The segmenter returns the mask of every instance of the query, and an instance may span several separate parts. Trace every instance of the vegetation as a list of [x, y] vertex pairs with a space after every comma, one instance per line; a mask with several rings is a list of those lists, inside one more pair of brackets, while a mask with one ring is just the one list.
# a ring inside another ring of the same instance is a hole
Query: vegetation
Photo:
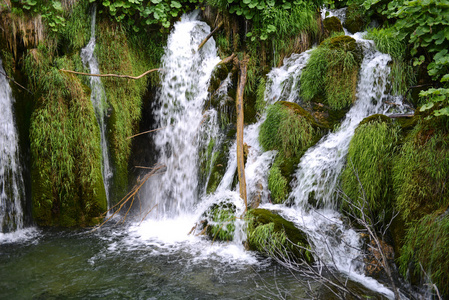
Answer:
[[401, 212], [402, 218], [407, 222], [412, 222], [417, 221], [427, 214], [430, 214], [436, 210], [445, 209], [449, 204], [449, 190], [447, 187], [447, 179], [449, 175], [449, 149], [447, 128], [443, 129], [435, 128], [435, 123], [427, 122], [418, 125], [409, 133], [397, 157], [393, 166], [393, 182], [396, 195], [397, 195], [396, 204], [397, 209]]
[[300, 93], [303, 100], [307, 102], [311, 101], [315, 98], [320, 96], [324, 97], [324, 102], [329, 105], [332, 109], [337, 110], [349, 107], [355, 100], [356, 86], [358, 73], [361, 60], [361, 53], [355, 42], [355, 40], [347, 36], [336, 36], [323, 41], [318, 48], [313, 51], [306, 67], [301, 74], [301, 89]]
[[248, 245], [250, 250], [256, 250], [269, 256], [276, 257], [282, 256], [284, 258], [289, 258], [295, 261], [300, 261], [304, 260], [309, 263], [313, 263], [314, 259], [309, 250], [309, 244], [307, 236], [291, 222], [287, 221], [275, 213], [271, 211], [263, 209], [253, 209], [248, 212], [246, 216], [248, 224]]
[[77, 77], [59, 72], [57, 67], [64, 68], [75, 68], [68, 58], [59, 58], [52, 62], [52, 53], [43, 47], [29, 52], [25, 59], [25, 70], [29, 76], [31, 89], [35, 92], [35, 109], [31, 117], [31, 127], [30, 132], [32, 161], [33, 209], [34, 220], [40, 225], [53, 226], [63, 226], [88, 225], [106, 209], [106, 197], [101, 172], [102, 160], [100, 148], [100, 135], [95, 115], [89, 97], [89, 93]]
[[414, 278], [425, 278], [426, 283], [434, 283], [444, 295], [449, 295], [449, 287], [446, 282], [449, 282], [449, 275], [447, 271], [449, 267], [448, 253], [449, 243], [449, 219], [447, 211], [436, 211], [423, 217], [409, 228], [405, 237], [404, 245], [401, 250], [401, 255], [399, 259], [400, 270], [405, 278], [409, 271]]
[[[347, 158], [347, 164], [341, 175], [342, 191], [354, 202], [353, 204], [364, 208], [367, 215], [379, 216], [384, 212], [391, 212], [393, 196], [393, 187], [391, 183], [391, 170], [393, 163], [394, 154], [399, 138], [399, 130], [397, 126], [393, 125], [389, 118], [376, 115], [361, 123], [357, 129], [350, 143]], [[368, 206], [362, 205], [359, 195], [363, 194]], [[342, 203], [343, 209], [347, 210], [347, 203]], [[387, 220], [392, 216], [388, 213]]]

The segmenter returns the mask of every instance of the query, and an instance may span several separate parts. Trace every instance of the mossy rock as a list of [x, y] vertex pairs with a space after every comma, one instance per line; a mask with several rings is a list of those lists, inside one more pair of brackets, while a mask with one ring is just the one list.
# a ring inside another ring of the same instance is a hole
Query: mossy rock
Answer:
[[[430, 214], [426, 215], [409, 227], [405, 235], [404, 242], [399, 259], [399, 268], [404, 277], [408, 275], [413, 284], [419, 284], [423, 282], [428, 282], [429, 280], [437, 286], [444, 299], [449, 297], [449, 235], [449, 217], [448, 210], [440, 210]], [[421, 271], [425, 269], [426, 275]]]
[[203, 230], [205, 230], [208, 237], [213, 240], [228, 241], [232, 241], [234, 236], [235, 226], [234, 221], [235, 223], [236, 216], [235, 215], [236, 209], [235, 205], [228, 200], [223, 200], [218, 203], [214, 204], [205, 211], [202, 216], [202, 220], [200, 222], [202, 225]]
[[[337, 111], [343, 109], [347, 109], [356, 101], [356, 92], [359, 69], [363, 56], [363, 52], [354, 39], [348, 36], [340, 35], [323, 41], [318, 48], [314, 49], [306, 66], [302, 71], [300, 80], [301, 84], [300, 95], [301, 99], [305, 102], [320, 102], [327, 105], [333, 110]], [[322, 99], [322, 101], [317, 101], [317, 99]]]
[[261, 126], [259, 136], [259, 140], [264, 150], [275, 150], [279, 151], [268, 177], [268, 184], [271, 194], [272, 201], [275, 203], [283, 203], [291, 189], [290, 184], [295, 169], [305, 151], [319, 140], [326, 131], [325, 127], [317, 122], [308, 112], [296, 103], [281, 101], [267, 108], [267, 117], [265, 121]]
[[368, 117], [367, 117], [360, 122], [358, 126], [359, 127], [365, 124], [374, 123], [385, 123], [390, 124], [393, 122], [392, 119], [385, 115], [381, 114], [375, 114]]
[[392, 170], [394, 189], [396, 196], [396, 209], [401, 212], [401, 216], [405, 222], [414, 222], [426, 215], [447, 208], [449, 204], [449, 189], [447, 183], [449, 176], [449, 133], [444, 122], [440, 125], [437, 120], [431, 120], [427, 121], [422, 121], [412, 130], [408, 134], [405, 139], [400, 151], [395, 158], [395, 163]]
[[332, 33], [339, 32], [344, 32], [343, 27], [340, 20], [336, 17], [334, 16], [323, 19], [323, 23], [324, 29], [327, 34], [327, 36], [332, 35]]
[[[357, 127], [349, 146], [346, 165], [341, 174], [341, 186], [342, 190], [352, 203], [361, 208], [363, 207], [366, 214], [372, 218], [376, 218], [375, 222], [380, 224], [384, 221], [388, 223], [390, 219], [392, 212], [393, 191], [391, 171], [394, 159], [394, 153], [400, 138], [400, 128], [392, 123], [390, 118], [383, 115], [374, 115], [363, 120], [361, 124]], [[341, 204], [342, 210], [345, 212], [349, 211], [350, 215], [356, 215], [360, 217], [361, 213], [358, 209], [352, 210], [346, 199]]]
[[363, 8], [363, 7], [358, 4], [354, 3], [349, 6], [348, 7], [346, 11], [346, 19], [344, 23], [344, 27], [348, 29], [351, 33], [355, 33], [361, 31], [365, 28], [368, 23], [369, 20]]
[[246, 218], [248, 222], [248, 246], [250, 250], [261, 252], [262, 254], [283, 259], [288, 258], [298, 261], [305, 261], [310, 264], [314, 263], [314, 258], [309, 250], [310, 246], [308, 239], [307, 234], [295, 227], [293, 223], [284, 219], [279, 215], [272, 211], [264, 209], [253, 209], [247, 212]]

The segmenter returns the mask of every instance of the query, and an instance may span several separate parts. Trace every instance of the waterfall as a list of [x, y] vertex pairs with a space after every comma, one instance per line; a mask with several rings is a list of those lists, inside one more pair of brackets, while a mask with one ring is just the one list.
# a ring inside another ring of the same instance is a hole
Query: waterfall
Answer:
[[[100, 131], [103, 167], [102, 172], [104, 185], [106, 193], [108, 208], [110, 207], [109, 198], [110, 198], [109, 191], [109, 184], [113, 174], [112, 171], [109, 155], [107, 138], [106, 134], [107, 126], [105, 120], [108, 108], [106, 100], [106, 96], [104, 88], [99, 77], [90, 76], [91, 96], [91, 101], [94, 108]], [[92, 10], [91, 31], [91, 37], [87, 45], [81, 51], [81, 57], [84, 66], [89, 68], [91, 74], [99, 74], [98, 62], [94, 52], [96, 41], [95, 34], [96, 12], [96, 5], [94, 5]]]
[[0, 232], [8, 232], [17, 230], [23, 228], [23, 212], [21, 202], [24, 198], [24, 185], [21, 167], [19, 159], [18, 135], [16, 130], [13, 109], [14, 98], [8, 81], [4, 75], [5, 73], [1, 59], [0, 61], [0, 145]]
[[293, 189], [289, 199], [298, 206], [306, 206], [312, 192], [316, 200], [322, 202], [325, 206], [329, 207], [333, 205], [333, 196], [338, 182], [338, 178], [345, 164], [346, 155], [348, 151], [349, 144], [359, 123], [365, 118], [373, 114], [384, 114], [390, 109], [389, 105], [384, 104], [383, 100], [387, 98], [386, 89], [390, 70], [388, 64], [391, 59], [389, 55], [381, 53], [375, 50], [372, 42], [360, 40], [358, 42], [362, 44], [364, 49], [364, 58], [362, 62], [361, 67], [356, 95], [356, 101], [347, 114], [339, 129], [326, 135], [313, 147], [308, 150], [301, 159], [295, 175], [296, 179], [293, 185]]
[[213, 69], [220, 60], [218, 56], [215, 41], [211, 38], [199, 51], [197, 47], [210, 32], [210, 27], [203, 22], [197, 20], [198, 11], [185, 15], [175, 25], [169, 37], [162, 61], [161, 86], [157, 100], [157, 107], [155, 111], [155, 117], [161, 130], [154, 136], [156, 147], [159, 153], [158, 163], [166, 166], [164, 173], [155, 177], [147, 186], [147, 194], [151, 206], [157, 205], [158, 217], [171, 217], [187, 212], [191, 212], [199, 197], [198, 162], [199, 147], [207, 142], [218, 130], [206, 130], [211, 134], [199, 134], [205, 126], [213, 127], [212, 123], [207, 121], [213, 113], [203, 111], [208, 94], [208, 85]]

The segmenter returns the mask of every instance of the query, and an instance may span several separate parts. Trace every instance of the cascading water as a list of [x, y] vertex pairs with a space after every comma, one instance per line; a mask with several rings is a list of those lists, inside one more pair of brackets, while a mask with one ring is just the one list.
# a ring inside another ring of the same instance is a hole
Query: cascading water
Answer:
[[[106, 132], [107, 126], [105, 120], [108, 108], [106, 100], [106, 96], [104, 88], [99, 77], [90, 76], [91, 94], [91, 99], [95, 112], [100, 131], [103, 166], [102, 172], [104, 185], [106, 193], [108, 208], [110, 207], [109, 200], [109, 184], [113, 174], [112, 171], [110, 162]], [[91, 74], [99, 74], [98, 62], [94, 52], [96, 41], [95, 35], [96, 13], [96, 6], [94, 5], [92, 10], [91, 31], [91, 37], [87, 45], [81, 51], [81, 56], [84, 66], [89, 68]]]
[[24, 185], [19, 158], [18, 137], [16, 129], [13, 111], [13, 106], [14, 100], [10, 86], [8, 81], [3, 74], [5, 74], [1, 59], [0, 62], [0, 146], [0, 232], [8, 232], [23, 228], [23, 212], [21, 202], [24, 198]]
[[[159, 163], [166, 166], [165, 172], [152, 179], [147, 188], [151, 206], [157, 205], [158, 217], [169, 217], [176, 216], [182, 213], [191, 212], [199, 197], [198, 180], [198, 152], [200, 143], [207, 143], [199, 133], [203, 122], [212, 114], [203, 112], [204, 105], [208, 94], [207, 90], [212, 70], [220, 60], [216, 51], [215, 42], [212, 38], [198, 51], [198, 46], [211, 30], [207, 24], [196, 20], [198, 11], [188, 15], [184, 15], [181, 20], [174, 25], [174, 29], [168, 40], [165, 54], [162, 59], [161, 88], [158, 98], [158, 108], [155, 114], [160, 129], [155, 136], [156, 146], [160, 154]], [[210, 139], [210, 135], [206, 135], [206, 139]], [[217, 133], [214, 129], [211, 133]]]
[[321, 139], [319, 143], [307, 151], [302, 158], [298, 166], [295, 176], [296, 178], [290, 198], [298, 206], [306, 206], [310, 195], [314, 192], [314, 198], [328, 207], [332, 205], [334, 199], [333, 195], [338, 182], [338, 178], [345, 164], [345, 160], [351, 139], [358, 124], [365, 118], [373, 114], [384, 114], [390, 109], [390, 105], [383, 104], [387, 96], [386, 89], [388, 79], [389, 71], [388, 63], [391, 59], [389, 55], [380, 53], [374, 49], [373, 41], [359, 40], [364, 49], [364, 58], [362, 62], [359, 81], [357, 89], [356, 101], [347, 114], [339, 129], [335, 132], [330, 133]]

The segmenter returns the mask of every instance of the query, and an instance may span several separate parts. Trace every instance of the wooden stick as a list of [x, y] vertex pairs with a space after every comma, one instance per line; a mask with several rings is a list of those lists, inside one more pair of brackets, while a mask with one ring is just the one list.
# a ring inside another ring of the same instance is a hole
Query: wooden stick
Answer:
[[33, 95], [34, 95], [31, 91], [26, 88], [10, 77], [5, 73], [4, 73], [0, 71], [0, 75], [1, 74], [7, 78], [7, 79], [11, 81], [15, 84], [22, 88], [24, 90], [28, 92]]
[[149, 133], [161, 130], [166, 128], [167, 126], [164, 127], [155, 129], [139, 133], [132, 136], [126, 138], [126, 139], [130, 139], [135, 137], [141, 135], [148, 133]]
[[231, 61], [236, 57], [236, 55], [234, 52], [233, 54], [225, 58], [217, 64], [217, 66], [229, 63]]
[[216, 28], [209, 34], [207, 36], [201, 43], [198, 47], [198, 50], [200, 50], [204, 45], [212, 36], [215, 32], [219, 30], [223, 25], [223, 22], [224, 21], [220, 22]]
[[63, 72], [70, 73], [80, 75], [90, 76], [99, 77], [115, 77], [122, 78], [135, 79], [139, 79], [148, 74], [156, 71], [160, 71], [163, 69], [158, 69], [160, 68], [156, 69], [149, 70], [140, 75], [135, 77], [133, 76], [128, 75], [110, 74], [95, 74], [79, 72], [74, 71], [70, 70], [61, 69], [59, 70]]
[[237, 159], [238, 175], [239, 183], [240, 197], [244, 200], [245, 208], [245, 215], [247, 208], [247, 199], [246, 184], [244, 164], [243, 136], [244, 122], [244, 107], [243, 98], [244, 90], [247, 78], [247, 65], [248, 61], [246, 58], [240, 62], [240, 76], [238, 80], [238, 85], [236, 95], [237, 128], [236, 140], [237, 148]]
[[388, 117], [393, 118], [410, 118], [414, 116], [414, 114], [390, 114], [392, 115], [388, 115]]

